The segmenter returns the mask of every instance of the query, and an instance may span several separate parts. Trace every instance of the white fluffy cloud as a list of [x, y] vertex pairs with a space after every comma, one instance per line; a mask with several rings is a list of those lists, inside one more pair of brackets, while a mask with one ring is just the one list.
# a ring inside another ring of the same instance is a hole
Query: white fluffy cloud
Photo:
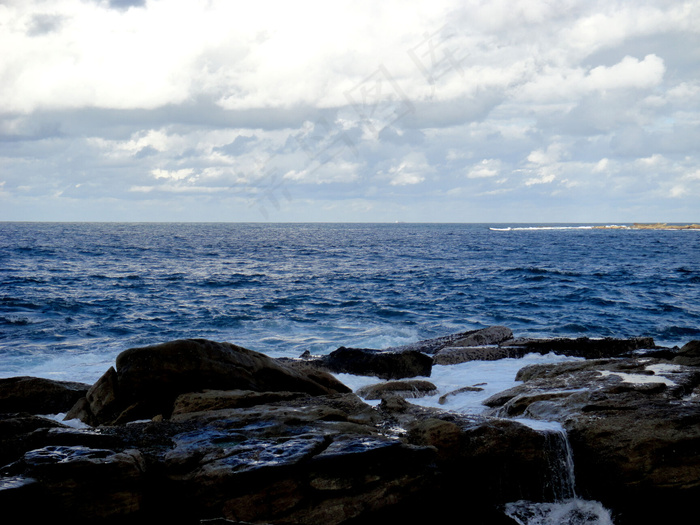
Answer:
[[477, 178], [490, 178], [499, 175], [501, 171], [501, 161], [498, 159], [483, 159], [481, 162], [473, 166], [468, 170], [467, 177], [472, 179]]

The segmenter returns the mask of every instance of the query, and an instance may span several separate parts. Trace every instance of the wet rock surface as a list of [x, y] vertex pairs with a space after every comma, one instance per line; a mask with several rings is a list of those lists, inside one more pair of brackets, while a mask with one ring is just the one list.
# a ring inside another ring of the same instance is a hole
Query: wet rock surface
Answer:
[[382, 399], [389, 396], [398, 396], [404, 398], [418, 398], [437, 393], [437, 387], [432, 383], [428, 381], [416, 380], [410, 380], [408, 381], [392, 381], [359, 388], [355, 393], [364, 399], [373, 400]]
[[[517, 377], [524, 383], [490, 398], [484, 403], [492, 408], [490, 414], [503, 417], [526, 418], [560, 422], [567, 431], [574, 451], [577, 483], [589, 498], [600, 501], [617, 512], [616, 523], [681, 522], [690, 502], [700, 497], [700, 372], [696, 366], [681, 365], [695, 345], [687, 345], [671, 360], [647, 357], [593, 360], [551, 365], [533, 365], [520, 370]], [[638, 505], [640, 501], [656, 501], [664, 503], [650, 507]]]
[[383, 379], [399, 379], [420, 376], [427, 377], [431, 375], [433, 360], [425, 354], [415, 350], [408, 350], [397, 352], [372, 349], [363, 349], [342, 347], [315, 361], [315, 365], [336, 373], [344, 373], [373, 376]]
[[[617, 356], [526, 367], [519, 372], [520, 385], [488, 399], [489, 412], [478, 416], [420, 407], [399, 396], [384, 392], [378, 405], [372, 407], [313, 362], [271, 359], [235, 345], [199, 340], [187, 340], [123, 352], [111, 369], [76, 402], [70, 415], [91, 423], [77, 429], [41, 416], [47, 405], [4, 410], [0, 419], [0, 503], [8, 515], [21, 515], [28, 522], [64, 519], [73, 523], [285, 523], [334, 524], [448, 521], [468, 510], [471, 524], [513, 523], [500, 510], [505, 503], [519, 500], [552, 501], [552, 487], [542, 481], [552, 474], [546, 435], [517, 420], [523, 418], [560, 422], [567, 430], [574, 451], [578, 490], [582, 495], [601, 501], [615, 512], [615, 524], [681, 520], [700, 497], [700, 383], [696, 341], [658, 357], [617, 354], [650, 342], [613, 340], [601, 343]], [[477, 349], [484, 341], [470, 332], [427, 343], [432, 356], [460, 341]], [[392, 381], [396, 393], [420, 389], [415, 382]], [[588, 341], [570, 351], [600, 355]], [[664, 501], [655, 509], [639, 506], [640, 501]], [[387, 362], [376, 365], [382, 374]]]
[[399, 347], [394, 347], [387, 350], [396, 352], [417, 351], [432, 355], [436, 354], [446, 348], [458, 348], [480, 346], [494, 345], [513, 339], [513, 333], [509, 328], [502, 326], [493, 326], [477, 330], [473, 330], [417, 342]]
[[593, 359], [621, 356], [642, 349], [658, 349], [652, 338], [644, 337], [631, 338], [627, 339], [613, 338], [592, 339], [585, 337], [572, 339], [568, 338], [538, 339], [524, 338], [517, 338], [503, 342], [501, 346], [512, 349], [516, 349], [525, 353], [537, 353], [544, 354], [553, 352], [569, 356]]
[[0, 379], [0, 413], [15, 412], [48, 413], [60, 413], [65, 412], [71, 408], [77, 400], [86, 395], [90, 385], [74, 382], [60, 381], [23, 376]]
[[546, 354], [552, 352], [564, 355], [589, 359], [620, 356], [644, 349], [658, 351], [669, 350], [656, 346], [652, 338], [639, 337], [635, 338], [548, 338], [544, 339], [528, 338], [515, 338], [509, 328], [502, 326], [492, 326], [486, 328], [464, 332], [422, 341], [399, 347], [389, 348], [393, 352], [417, 351], [433, 356], [433, 365], [451, 365], [474, 360], [495, 360], [507, 358], [518, 358], [530, 353]]
[[179, 394], [209, 389], [229, 390], [244, 389], [259, 391], [292, 391], [318, 395], [350, 391], [347, 387], [328, 374], [313, 369], [312, 374], [285, 364], [261, 354], [230, 343], [221, 343], [199, 339], [174, 341], [150, 347], [129, 349], [117, 357], [116, 368], [111, 368], [93, 385], [79, 404], [75, 405], [68, 416], [90, 424], [117, 424], [160, 415], [169, 416], [173, 409], [173, 403]]

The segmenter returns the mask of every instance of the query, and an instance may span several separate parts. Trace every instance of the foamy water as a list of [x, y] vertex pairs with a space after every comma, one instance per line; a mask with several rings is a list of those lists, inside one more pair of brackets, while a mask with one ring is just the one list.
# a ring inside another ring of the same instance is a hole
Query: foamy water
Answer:
[[[504, 513], [521, 525], [614, 525], [610, 513], [600, 502], [580, 499], [576, 494], [574, 466], [575, 460], [565, 431], [559, 422], [519, 418], [515, 420], [549, 436], [546, 441], [551, 447], [551, 479], [542, 481], [555, 488], [556, 500], [551, 502], [520, 501], [508, 503], [504, 508]], [[517, 372], [525, 366], [533, 364], [556, 363], [582, 359], [552, 354], [542, 355], [533, 353], [520, 358], [510, 358], [493, 361], [471, 361], [455, 365], [433, 365], [431, 377], [415, 378], [431, 381], [437, 388], [437, 394], [409, 400], [413, 404], [475, 415], [482, 414], [487, 408], [482, 404], [487, 398], [522, 383], [515, 380]], [[354, 390], [368, 385], [386, 382], [373, 377], [336, 374], [337, 378]], [[480, 391], [467, 391], [448, 396], [443, 404], [439, 398], [464, 387], [478, 387]], [[368, 403], [375, 405], [381, 401], [364, 400]]]
[[[431, 377], [410, 378], [431, 381], [437, 388], [436, 394], [409, 400], [417, 405], [471, 414], [482, 414], [486, 407], [481, 403], [491, 396], [521, 383], [514, 379], [520, 369], [531, 364], [556, 363], [581, 359], [551, 353], [544, 355], [533, 353], [520, 358], [509, 358], [492, 361], [471, 361], [454, 365], [433, 365]], [[339, 380], [355, 391], [362, 386], [386, 382], [371, 376], [356, 376], [349, 374], [335, 374]], [[475, 387], [483, 390], [477, 391], [467, 391], [447, 396], [444, 403], [440, 404], [440, 397], [463, 388], [464, 387]], [[378, 405], [379, 401], [364, 400], [369, 403]]]

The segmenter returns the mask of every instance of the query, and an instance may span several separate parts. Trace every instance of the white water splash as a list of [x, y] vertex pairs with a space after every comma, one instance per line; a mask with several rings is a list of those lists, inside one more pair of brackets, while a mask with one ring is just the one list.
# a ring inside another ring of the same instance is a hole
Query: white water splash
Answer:
[[504, 513], [521, 525], [614, 525], [608, 510], [600, 502], [580, 499], [576, 493], [573, 452], [565, 430], [559, 426], [549, 426], [543, 429], [549, 454], [550, 479], [544, 483], [550, 483], [555, 502], [533, 502], [523, 500], [506, 504]]
[[565, 501], [550, 503], [535, 503], [527, 501], [520, 501], [507, 504], [505, 508], [505, 513], [521, 525], [614, 525], [609, 513], [599, 502], [576, 499], [565, 500]]

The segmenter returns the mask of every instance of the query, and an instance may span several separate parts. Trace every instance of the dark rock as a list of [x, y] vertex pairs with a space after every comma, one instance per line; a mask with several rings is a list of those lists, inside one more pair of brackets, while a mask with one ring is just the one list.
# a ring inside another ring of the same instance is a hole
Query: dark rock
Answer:
[[397, 396], [405, 398], [418, 398], [437, 393], [437, 387], [432, 383], [428, 381], [416, 380], [406, 380], [404, 381], [393, 381], [365, 386], [357, 390], [356, 394], [365, 399], [372, 400], [377, 400], [389, 396]]
[[551, 501], [554, 496], [552, 486], [545, 483], [551, 474], [546, 435], [517, 422], [500, 419], [488, 419], [474, 420], [458, 417], [448, 417], [434, 413], [432, 418], [417, 420], [407, 426], [408, 432], [407, 438], [410, 443], [435, 447], [437, 451], [440, 471], [450, 482], [447, 487], [443, 486], [442, 490], [456, 501], [468, 494], [475, 500], [494, 505], [524, 499], [535, 501]]
[[201, 413], [185, 415], [189, 422], [197, 421], [196, 430], [173, 436], [174, 447], [164, 456], [163, 465], [179, 504], [185, 507], [178, 515], [186, 514], [219, 516], [233, 521], [284, 523], [344, 523], [352, 518], [364, 519], [380, 509], [408, 501], [415, 492], [425, 488], [432, 477], [433, 450], [409, 445], [380, 434], [377, 427], [378, 413], [352, 393], [332, 396], [310, 397], [248, 408], [213, 411], [209, 417]]
[[67, 412], [78, 400], [85, 395], [90, 386], [82, 383], [62, 381], [31, 377], [14, 377], [10, 378], [0, 379], [0, 413], [10, 413], [23, 412], [35, 414], [54, 414]]
[[18, 459], [27, 451], [38, 447], [43, 446], [41, 439], [38, 439], [37, 430], [47, 430], [51, 428], [61, 427], [62, 425], [55, 421], [25, 413], [23, 414], [0, 414], [0, 467]]
[[587, 337], [575, 338], [549, 338], [545, 339], [523, 338], [513, 338], [512, 330], [503, 326], [492, 326], [487, 328], [454, 334], [387, 349], [394, 352], [407, 351], [417, 351], [435, 356], [434, 364], [449, 365], [472, 360], [495, 360], [504, 358], [521, 357], [529, 353], [545, 354], [552, 352], [563, 355], [592, 359], [618, 356], [643, 351], [652, 351], [660, 353], [655, 357], [664, 357], [661, 353], [669, 351], [656, 346], [652, 338], [642, 337], [625, 339], [615, 338], [592, 339]]
[[700, 340], [693, 340], [682, 347], [673, 358], [674, 363], [682, 365], [700, 367]]
[[[524, 383], [490, 398], [485, 404], [495, 408], [493, 413], [503, 416], [560, 421], [567, 429], [574, 453], [579, 494], [599, 501], [616, 512], [616, 524], [668, 521], [684, 521], [683, 515], [691, 510], [690, 502], [700, 496], [700, 401], [692, 393], [700, 381], [700, 375], [695, 368], [649, 358], [625, 358], [530, 366], [521, 370], [517, 375]], [[640, 508], [638, 501], [665, 501], [663, 508]]]
[[[609, 401], [597, 411], [591, 406], [566, 424], [575, 456], [577, 481], [589, 497], [597, 499], [619, 514], [616, 523], [681, 522], [686, 520], [694, 505], [690, 503], [700, 497], [700, 413], [697, 404], [673, 403], [653, 401], [642, 402], [628, 397], [627, 404], [620, 407], [622, 400], [618, 400], [613, 410]], [[640, 507], [639, 501], [663, 501], [664, 505]]]
[[[214, 518], [209, 520], [199, 520], [200, 525], [253, 525], [248, 521], [232, 521], [225, 518]], [[257, 525], [270, 525], [262, 523]]]
[[139, 513], [142, 507], [143, 493], [143, 477], [145, 465], [141, 452], [135, 450], [120, 452], [102, 449], [92, 449], [84, 447], [46, 447], [28, 452], [24, 456], [25, 478], [34, 479], [40, 483], [45, 495], [40, 504], [52, 507], [56, 516], [64, 518], [69, 517], [70, 521], [79, 523], [113, 521], [117, 519], [125, 521]]
[[228, 409], [188, 413], [173, 415], [172, 421], [193, 423], [198, 426], [218, 424], [222, 421], [237, 428], [246, 428], [249, 434], [254, 431], [257, 435], [266, 437], [284, 434], [295, 434], [304, 432], [309, 428], [323, 428], [336, 431], [340, 430], [366, 433], [376, 418], [376, 412], [353, 394], [344, 394], [330, 397], [316, 398], [303, 398], [292, 401], [259, 405], [247, 408]]
[[483, 388], [476, 386], [466, 386], [447, 393], [441, 396], [438, 400], [439, 404], [445, 404], [449, 397], [468, 392], [479, 392], [483, 391]]
[[239, 408], [246, 408], [258, 405], [297, 399], [306, 395], [301, 392], [257, 392], [249, 390], [206, 390], [202, 392], [191, 392], [179, 395], [174, 402], [172, 416], [190, 413]]
[[595, 359], [618, 356], [630, 353], [640, 349], [650, 349], [657, 348], [652, 337], [641, 337], [625, 339], [612, 338], [592, 339], [585, 337], [572, 339], [568, 338], [538, 339], [518, 338], [503, 342], [501, 346], [512, 348], [516, 347], [527, 353], [535, 353], [546, 354], [550, 352], [575, 357], [582, 357], [588, 359]]
[[54, 510], [46, 504], [46, 493], [41, 483], [37, 480], [20, 476], [0, 477], [0, 507], [8, 518], [8, 521], [15, 521], [23, 523], [52, 523], [56, 518]]
[[435, 418], [430, 418], [423, 420], [417, 420], [408, 426], [408, 438], [409, 442], [420, 445], [434, 447], [437, 451], [438, 459], [442, 461], [446, 461], [461, 455], [461, 448], [463, 444], [463, 430], [458, 425], [453, 422]]
[[457, 338], [449, 343], [449, 347], [468, 347], [477, 346], [496, 345], [513, 338], [513, 334], [511, 330], [504, 326], [492, 326], [486, 328], [473, 331], [462, 334]]
[[[191, 524], [205, 523], [344, 524], [449, 522], [462, 512], [474, 524], [513, 523], [497, 510], [512, 500], [551, 501], [557, 493], [552, 477], [552, 434], [535, 430], [519, 422], [498, 417], [459, 414], [416, 405], [396, 396], [387, 396], [374, 408], [352, 393], [326, 393], [335, 383], [315, 364], [272, 361], [269, 372], [264, 361], [228, 345], [192, 340], [169, 347], [159, 357], [173, 362], [160, 365], [152, 347], [121, 360], [89, 390], [82, 406], [114, 418], [98, 428], [69, 428], [53, 420], [24, 414], [0, 415], [0, 503], [6, 516], [22, 515], [28, 522], [60, 521], [121, 524], [164, 522]], [[517, 375], [522, 384], [488, 399], [494, 415], [559, 421], [568, 431], [575, 458], [578, 494], [602, 502], [615, 512], [615, 525], [666, 521], [683, 522], [694, 509], [700, 492], [700, 371], [697, 367], [649, 356], [593, 359], [525, 367]], [[695, 359], [696, 346], [687, 346], [672, 357]], [[120, 424], [140, 414], [153, 419]], [[663, 501], [663, 505], [639, 505], [639, 501]]]
[[421, 341], [407, 345], [386, 349], [390, 351], [417, 351], [428, 354], [435, 354], [444, 348], [449, 347], [464, 347], [494, 345], [502, 343], [513, 338], [512, 330], [504, 326], [492, 326], [483, 329], [473, 330]]
[[312, 361], [304, 359], [297, 359], [277, 358], [275, 361], [302, 374], [302, 375], [327, 388], [329, 393], [336, 392], [348, 392], [351, 390], [341, 383], [329, 372]]
[[[282, 443], [270, 443], [269, 461], [265, 443], [251, 443], [251, 455], [236, 454], [233, 464], [224, 457], [203, 470], [193, 479], [195, 490], [204, 490], [200, 501], [204, 499], [209, 508], [229, 519], [307, 524], [323, 523], [340, 524], [352, 519], [366, 518], [379, 509], [410, 499], [412, 495], [428, 487], [434, 474], [431, 468], [432, 451], [426, 448], [409, 446], [394, 440], [378, 437], [370, 438], [338, 435], [331, 440], [303, 437], [293, 438]], [[304, 469], [290, 469], [290, 465], [306, 464]], [[231, 487], [239, 488], [234, 493]]]
[[478, 346], [470, 347], [455, 347], [449, 346], [441, 349], [434, 355], [434, 365], [452, 365], [474, 360], [485, 361], [497, 360], [507, 358], [516, 358], [523, 357], [529, 350], [519, 347], [510, 347], [494, 346], [482, 347]]
[[433, 362], [432, 358], [418, 351], [411, 351], [393, 352], [370, 349], [362, 349], [342, 347], [319, 359], [319, 363], [333, 373], [345, 373], [378, 377], [382, 379], [399, 379], [419, 376], [426, 377], [430, 376]]
[[199, 339], [174, 341], [150, 347], [136, 348], [123, 352], [117, 357], [116, 369], [111, 369], [91, 387], [84, 400], [67, 415], [72, 418], [77, 417], [89, 424], [105, 424], [120, 423], [153, 417], [160, 414], [167, 416], [172, 412], [173, 403], [179, 394], [210, 389], [224, 390], [289, 391], [318, 395], [350, 391], [347, 387], [328, 374], [314, 368], [310, 374], [283, 364], [262, 354], [228, 343], [220, 343]]
[[[524, 499], [532, 501], [552, 501], [555, 496], [552, 486], [545, 483], [551, 475], [546, 435], [517, 422], [497, 419], [484, 424], [472, 426], [465, 431], [465, 446], [462, 452], [462, 465], [460, 470], [478, 475], [470, 481], [469, 490], [482, 501], [496, 504]], [[459, 462], [452, 460], [452, 467], [459, 466]]]

